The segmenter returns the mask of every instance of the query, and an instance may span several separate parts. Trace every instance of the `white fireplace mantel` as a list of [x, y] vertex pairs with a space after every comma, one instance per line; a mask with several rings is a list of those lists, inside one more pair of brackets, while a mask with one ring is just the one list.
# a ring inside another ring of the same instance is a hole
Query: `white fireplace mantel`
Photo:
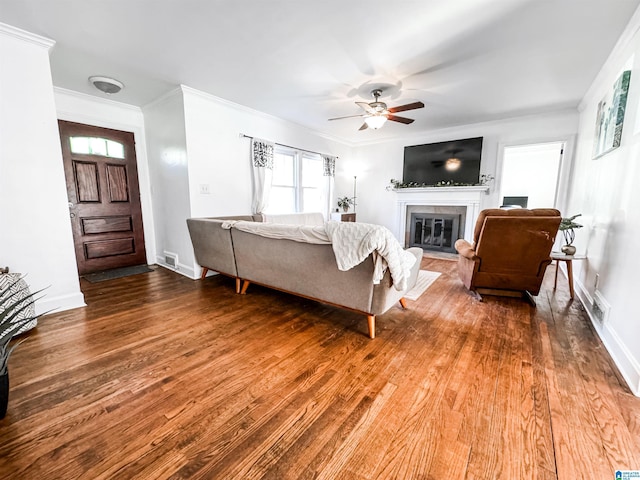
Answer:
[[409, 206], [459, 206], [466, 207], [466, 218], [464, 232], [464, 238], [471, 242], [475, 223], [479, 213], [482, 196], [489, 193], [489, 186], [461, 186], [457, 187], [434, 187], [393, 189], [397, 196], [396, 229], [396, 237], [404, 244], [407, 221], [407, 210]]

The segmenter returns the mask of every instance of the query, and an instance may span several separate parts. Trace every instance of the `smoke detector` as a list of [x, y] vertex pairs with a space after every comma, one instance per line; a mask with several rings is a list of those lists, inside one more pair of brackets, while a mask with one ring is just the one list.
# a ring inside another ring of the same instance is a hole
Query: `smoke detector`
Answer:
[[89, 76], [89, 81], [94, 87], [103, 92], [107, 94], [114, 94], [119, 92], [124, 87], [123, 83], [115, 79], [109, 77], [99, 76]]

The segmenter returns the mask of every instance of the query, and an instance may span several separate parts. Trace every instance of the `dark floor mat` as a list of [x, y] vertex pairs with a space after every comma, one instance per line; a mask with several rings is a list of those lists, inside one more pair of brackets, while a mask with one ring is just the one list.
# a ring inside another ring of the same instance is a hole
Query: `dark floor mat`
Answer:
[[154, 270], [145, 265], [139, 265], [128, 267], [118, 268], [90, 274], [84, 275], [83, 278], [92, 283], [96, 283], [128, 276], [151, 272]]

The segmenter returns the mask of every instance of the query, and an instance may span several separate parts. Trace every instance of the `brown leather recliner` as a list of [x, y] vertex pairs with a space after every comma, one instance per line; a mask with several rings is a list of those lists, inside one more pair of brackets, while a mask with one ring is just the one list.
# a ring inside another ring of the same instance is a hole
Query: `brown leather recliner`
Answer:
[[459, 254], [458, 273], [465, 286], [477, 294], [520, 296], [527, 292], [533, 296], [539, 293], [546, 268], [551, 262], [550, 254], [561, 219], [561, 213], [555, 209], [488, 209], [480, 212], [474, 231], [474, 245], [463, 239], [456, 240], [455, 247]]

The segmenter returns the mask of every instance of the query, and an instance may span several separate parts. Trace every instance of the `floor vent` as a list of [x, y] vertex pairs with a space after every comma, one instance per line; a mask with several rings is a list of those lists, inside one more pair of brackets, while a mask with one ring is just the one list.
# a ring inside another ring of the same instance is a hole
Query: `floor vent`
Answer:
[[178, 260], [177, 254], [170, 253], [168, 252], [164, 252], [165, 256], [164, 255], [166, 265], [177, 270]]
[[592, 309], [594, 316], [598, 323], [602, 326], [608, 321], [610, 306], [603, 296], [599, 290], [596, 290], [594, 294], [593, 300]]

